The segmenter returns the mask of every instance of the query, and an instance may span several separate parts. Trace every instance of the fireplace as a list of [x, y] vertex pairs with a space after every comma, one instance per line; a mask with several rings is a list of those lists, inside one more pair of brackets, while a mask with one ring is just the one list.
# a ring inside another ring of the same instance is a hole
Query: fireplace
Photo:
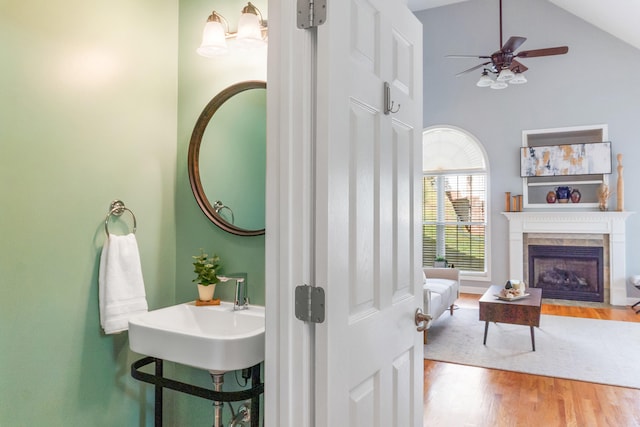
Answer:
[[[598, 234], [604, 237], [605, 249], [605, 264], [604, 268], [605, 284], [605, 303], [624, 306], [633, 304], [636, 299], [627, 297], [626, 256], [626, 234], [625, 220], [633, 213], [629, 212], [570, 210], [568, 207], [566, 211], [554, 209], [542, 212], [502, 212], [509, 221], [509, 243], [508, 248], [509, 278], [529, 278], [529, 273], [525, 274], [524, 269], [528, 264], [528, 256], [523, 256], [527, 246], [523, 242], [528, 235], [544, 233], [549, 234], [568, 234], [572, 235], [589, 234]], [[579, 203], [574, 206], [579, 209]]]
[[570, 300], [604, 302], [604, 280], [603, 247], [573, 246], [528, 245], [529, 286], [542, 289], [543, 298], [568, 299]]

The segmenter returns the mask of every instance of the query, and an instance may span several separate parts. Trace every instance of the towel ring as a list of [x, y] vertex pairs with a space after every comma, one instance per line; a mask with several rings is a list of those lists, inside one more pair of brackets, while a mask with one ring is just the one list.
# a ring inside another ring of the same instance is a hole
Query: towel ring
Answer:
[[123, 204], [125, 203], [120, 200], [115, 200], [110, 204], [110, 209], [105, 219], [105, 230], [108, 237], [109, 233], [108, 224], [111, 214], [120, 217], [126, 210], [130, 213], [133, 219], [133, 228], [132, 233], [135, 234], [137, 227], [136, 218], [132, 211]]
[[234, 216], [232, 209], [225, 205], [219, 200], [215, 202], [213, 207], [215, 212], [220, 215], [220, 211], [224, 209], [227, 209], [231, 215], [231, 224], [233, 225], [235, 221]]

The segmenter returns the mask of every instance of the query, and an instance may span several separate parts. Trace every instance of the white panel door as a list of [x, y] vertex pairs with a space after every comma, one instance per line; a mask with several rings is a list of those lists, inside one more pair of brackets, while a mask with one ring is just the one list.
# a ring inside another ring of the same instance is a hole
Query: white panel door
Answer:
[[[414, 317], [415, 309], [422, 306], [421, 239], [422, 28], [402, 0], [328, 0], [327, 23], [317, 29], [317, 82], [315, 164], [315, 284], [326, 290], [326, 321], [315, 328], [315, 426], [379, 426], [416, 427], [422, 425], [423, 336], [415, 330]], [[390, 83], [394, 114], [384, 115], [384, 82]]]

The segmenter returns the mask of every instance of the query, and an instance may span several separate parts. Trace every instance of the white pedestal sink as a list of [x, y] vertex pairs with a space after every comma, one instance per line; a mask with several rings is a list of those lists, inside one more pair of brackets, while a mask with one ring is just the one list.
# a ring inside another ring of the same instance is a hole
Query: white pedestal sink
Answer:
[[129, 344], [132, 351], [157, 358], [211, 371], [226, 371], [237, 370], [254, 366], [264, 360], [265, 334], [265, 322], [264, 307], [251, 305], [245, 310], [233, 311], [233, 303], [223, 302], [218, 306], [197, 306], [192, 302], [155, 310], [129, 319]]

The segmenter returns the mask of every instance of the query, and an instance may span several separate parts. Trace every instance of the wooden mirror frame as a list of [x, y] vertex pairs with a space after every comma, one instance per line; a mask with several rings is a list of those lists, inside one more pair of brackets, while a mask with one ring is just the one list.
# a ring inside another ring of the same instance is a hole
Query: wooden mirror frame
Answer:
[[205, 107], [199, 117], [194, 127], [190, 141], [188, 153], [188, 171], [191, 188], [197, 203], [205, 215], [216, 225], [223, 230], [236, 235], [243, 236], [256, 236], [265, 234], [265, 228], [254, 230], [241, 228], [228, 222], [215, 210], [205, 194], [200, 177], [200, 171], [199, 158], [201, 142], [205, 131], [211, 119], [216, 112], [227, 100], [236, 95], [247, 90], [256, 89], [266, 89], [266, 82], [262, 81], [244, 81], [227, 87], [214, 97]]

